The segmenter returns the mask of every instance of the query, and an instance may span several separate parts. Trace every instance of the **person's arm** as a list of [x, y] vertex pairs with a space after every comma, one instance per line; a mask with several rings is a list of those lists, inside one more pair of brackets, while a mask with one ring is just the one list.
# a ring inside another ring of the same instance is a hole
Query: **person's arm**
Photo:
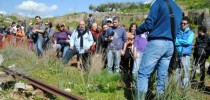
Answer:
[[176, 38], [175, 45], [178, 46], [180, 46], [181, 45], [178, 40], [176, 36]]
[[206, 52], [210, 53], [210, 35], [206, 35], [208, 36], [207, 40], [208, 38], [208, 43], [206, 49], [205, 48]]
[[127, 31], [123, 30], [123, 35], [122, 39], [124, 43], [123, 44], [123, 49], [121, 51], [121, 55], [124, 55], [125, 53], [125, 52], [127, 45], [127, 41], [126, 32]]
[[139, 26], [136, 30], [136, 34], [141, 34], [147, 31], [149, 31], [153, 29], [157, 20], [159, 20], [157, 18], [159, 11], [159, 6], [158, 2], [160, 1], [155, 1], [150, 8], [150, 11], [147, 18], [145, 19], [144, 23]]
[[109, 34], [111, 33], [112, 29], [110, 28], [109, 27], [105, 33], [104, 41], [105, 39], [105, 41], [109, 41]]
[[194, 33], [192, 31], [191, 33], [187, 39], [185, 40], [181, 39], [177, 39], [178, 42], [182, 45], [191, 45], [193, 42], [194, 37]]
[[42, 23], [39, 29], [35, 31], [41, 33], [43, 34], [45, 32], [45, 28], [46, 28], [44, 24]]
[[69, 30], [66, 31], [67, 35], [66, 43], [70, 43], [70, 37], [72, 34], [73, 33]]
[[134, 54], [132, 55], [134, 55], [133, 59], [135, 60], [137, 57], [137, 49], [138, 48], [134, 47], [134, 52], [133, 50]]
[[24, 38], [25, 34], [25, 33], [23, 29], [21, 34]]
[[70, 35], [71, 37], [72, 33], [70, 30], [69, 30], [67, 30], [67, 35]]
[[90, 31], [89, 30], [88, 38], [89, 44], [88, 42], [87, 49], [91, 49], [90, 48], [94, 42], [93, 36], [92, 35]]
[[70, 49], [73, 49], [75, 40], [76, 38], [76, 29], [72, 34], [70, 38]]

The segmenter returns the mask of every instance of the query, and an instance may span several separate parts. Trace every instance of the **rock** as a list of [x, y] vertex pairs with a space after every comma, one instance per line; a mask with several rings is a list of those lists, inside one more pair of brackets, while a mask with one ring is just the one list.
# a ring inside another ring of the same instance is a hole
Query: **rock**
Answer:
[[32, 92], [32, 94], [34, 97], [45, 98], [44, 93], [42, 90], [38, 89], [36, 89], [36, 90]]
[[0, 81], [1, 83], [14, 82], [15, 80], [13, 76], [10, 75], [5, 77], [0, 77]]
[[10, 94], [11, 99], [14, 100], [26, 100], [24, 99], [25, 97], [23, 95], [17, 92], [14, 92]]
[[2, 55], [0, 55], [0, 64], [1, 66], [4, 60]]
[[13, 76], [11, 75], [10, 75], [6, 77], [6, 82], [14, 82], [15, 80]]
[[71, 92], [73, 91], [69, 88], [67, 88], [63, 91], [70, 92]]
[[0, 77], [5, 77], [6, 75], [6, 73], [4, 72], [0, 72]]
[[26, 89], [26, 85], [24, 83], [18, 82], [20, 83], [16, 83], [14, 88], [17, 89], [21, 89], [25, 90]]
[[34, 90], [33, 86], [31, 85], [26, 85], [25, 91], [29, 92], [33, 92]]
[[7, 67], [10, 68], [15, 68], [16, 65], [14, 64], [10, 66]]

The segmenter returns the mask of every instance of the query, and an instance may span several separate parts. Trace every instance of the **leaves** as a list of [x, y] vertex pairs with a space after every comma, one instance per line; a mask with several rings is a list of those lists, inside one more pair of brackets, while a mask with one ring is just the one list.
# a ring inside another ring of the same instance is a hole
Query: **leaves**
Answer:
[[118, 11], [123, 12], [136, 11], [134, 12], [143, 11], [147, 11], [149, 10], [149, 6], [148, 5], [150, 4], [144, 4], [141, 2], [134, 2], [118, 3], [117, 2], [113, 3], [101, 4], [99, 6], [95, 6], [91, 4], [90, 6], [89, 4], [89, 9], [95, 12], [103, 12]]

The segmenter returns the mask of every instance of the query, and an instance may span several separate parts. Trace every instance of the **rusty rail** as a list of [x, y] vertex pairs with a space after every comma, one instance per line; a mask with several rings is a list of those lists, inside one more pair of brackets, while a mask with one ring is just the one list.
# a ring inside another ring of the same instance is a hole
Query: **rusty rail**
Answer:
[[85, 99], [76, 96], [60, 89], [56, 87], [52, 86], [51, 86], [36, 79], [32, 78], [29, 77], [18, 72], [12, 70], [6, 67], [2, 66], [2, 67], [4, 70], [6, 72], [16, 76], [16, 75], [20, 77], [21, 78], [28, 80], [30, 84], [40, 89], [50, 93], [57, 96], [61, 96], [67, 99], [68, 100], [83, 100]]

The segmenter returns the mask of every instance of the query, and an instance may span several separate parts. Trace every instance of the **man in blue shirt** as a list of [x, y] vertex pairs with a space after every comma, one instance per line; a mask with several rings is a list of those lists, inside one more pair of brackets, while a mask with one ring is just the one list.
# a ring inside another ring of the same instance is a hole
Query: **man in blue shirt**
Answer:
[[[120, 71], [120, 67], [121, 55], [124, 55], [125, 53], [126, 48], [127, 44], [126, 41], [127, 43], [126, 33], [125, 29], [123, 27], [119, 26], [120, 18], [118, 17], [114, 17], [113, 20], [113, 26], [109, 27], [106, 32], [105, 36], [106, 38], [105, 40], [109, 42], [108, 44], [107, 53], [107, 64], [106, 68], [109, 73], [114, 73], [112, 72], [119, 73]], [[114, 62], [114, 71], [112, 71], [113, 64]]]
[[[135, 98], [137, 100], [144, 100], [145, 98], [146, 93], [148, 89], [148, 83], [150, 75], [153, 71], [156, 65], [157, 69], [157, 80], [156, 93], [159, 94], [163, 94], [167, 85], [168, 79], [167, 81], [169, 63], [173, 53], [174, 48], [172, 34], [170, 16], [169, 9], [165, 0], [154, 0], [151, 4], [150, 11], [148, 16], [142, 25], [139, 26], [136, 31], [137, 34], [141, 34], [148, 31], [149, 32], [148, 39], [148, 44], [143, 54], [141, 64], [138, 73], [137, 88]], [[179, 30], [180, 23], [182, 18], [182, 12], [179, 6], [172, 0], [168, 0], [168, 1], [171, 6], [174, 16], [174, 28], [176, 34]]]
[[182, 80], [181, 78], [182, 82], [182, 86], [183, 88], [187, 88], [189, 85], [189, 80], [190, 76], [189, 74], [190, 62], [190, 58], [192, 51], [192, 47], [194, 35], [193, 31], [190, 29], [189, 24], [189, 18], [187, 17], [183, 17], [182, 20], [181, 25], [181, 29], [178, 33], [176, 37], [176, 41], [175, 44], [178, 51], [179, 57], [180, 57], [180, 61], [178, 65], [179, 65], [177, 69], [176, 70], [176, 80], [178, 81], [180, 79], [181, 73], [181, 69], [185, 70], [184, 71], [184, 76]]

